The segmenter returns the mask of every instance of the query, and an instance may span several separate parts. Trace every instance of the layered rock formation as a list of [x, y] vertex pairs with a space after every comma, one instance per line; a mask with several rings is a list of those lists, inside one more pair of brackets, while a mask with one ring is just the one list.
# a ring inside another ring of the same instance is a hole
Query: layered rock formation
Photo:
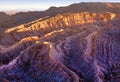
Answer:
[[[114, 13], [115, 12], [101, 12], [99, 9], [99, 12], [71, 12], [62, 14], [58, 14], [55, 16], [51, 17], [49, 16], [41, 18], [35, 21], [18, 26], [5, 30], [5, 31], [0, 37], [0, 81], [3, 82], [119, 82], [120, 80], [120, 64], [119, 66], [120, 58], [120, 52], [119, 54], [120, 48], [120, 25], [119, 20], [120, 22], [120, 16], [119, 11]], [[116, 11], [117, 8], [119, 8], [119, 4], [112, 4], [106, 3], [107, 7], [107, 8], [111, 8]], [[55, 10], [57, 9], [53, 7], [49, 10]], [[72, 7], [77, 6], [79, 5], [72, 5], [68, 7]], [[83, 2], [82, 6], [86, 5]], [[94, 4], [96, 3], [91, 3]], [[51, 12], [53, 11], [48, 11]]]
[[80, 28], [78, 27], [82, 26], [86, 24], [91, 25], [94, 23], [94, 25], [99, 26], [101, 29], [101, 26], [105, 24], [108, 21], [118, 17], [120, 16], [117, 14], [108, 12], [104, 13], [93, 13], [87, 12], [83, 12], [81, 13], [71, 13], [59, 14], [54, 17], [50, 18], [47, 17], [40, 19], [37, 20], [29, 23], [27, 24], [22, 25], [8, 29], [5, 31], [3, 35], [1, 35], [0, 44], [5, 45], [9, 45], [7, 44], [11, 45], [17, 42], [26, 37], [33, 36], [37, 36], [42, 37], [46, 34], [50, 32], [54, 32], [56, 29], [57, 31], [61, 29], [72, 28], [70, 27], [75, 28]]

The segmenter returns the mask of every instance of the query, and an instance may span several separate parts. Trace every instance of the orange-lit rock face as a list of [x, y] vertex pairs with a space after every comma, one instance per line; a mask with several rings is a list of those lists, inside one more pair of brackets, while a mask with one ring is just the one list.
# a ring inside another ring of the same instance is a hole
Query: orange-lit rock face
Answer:
[[111, 20], [115, 18], [116, 16], [116, 14], [108, 12], [107, 13], [101, 14], [100, 14], [102, 19], [104, 20], [102, 21], [108, 22], [106, 21]]
[[[68, 13], [61, 15], [57, 15], [54, 17], [44, 20], [39, 22], [40, 21], [33, 23], [31, 26], [27, 25], [30, 27], [25, 27], [25, 28], [21, 26], [17, 29], [17, 32], [19, 32], [31, 30], [35, 30], [37, 31], [41, 29], [47, 30], [54, 29], [58, 29], [72, 26], [85, 24], [88, 23], [92, 23], [97, 21], [95, 20], [101, 20], [105, 21], [114, 19], [116, 16], [116, 14], [108, 12], [106, 13], [101, 13], [95, 14], [97, 13], [82, 12], [84, 13]], [[11, 29], [8, 30], [9, 33], [9, 30], [13, 30]]]
[[62, 15], [58, 15], [49, 19], [39, 22], [33, 24], [33, 25], [27, 28], [30, 30], [37, 30], [41, 29], [48, 30], [48, 31], [52, 29], [57, 29], [73, 26], [80, 25], [90, 23], [96, 22], [96, 20], [102, 20], [106, 22], [106, 21], [114, 19], [116, 16], [116, 14], [108, 12], [106, 13], [101, 13], [95, 14], [97, 13], [82, 12], [84, 13], [67, 13]]
[[107, 7], [110, 8], [120, 8], [120, 5], [118, 4], [116, 4], [106, 3]]
[[[5, 30], [4, 34], [5, 33], [6, 34], [5, 37], [4, 36], [2, 40], [1, 38], [1, 43], [8, 43], [10, 40], [10, 44], [12, 44], [17, 41], [19, 41], [23, 38], [30, 36], [45, 36], [43, 35], [47, 34], [46, 36], [52, 35], [48, 32], [53, 32], [54, 34], [55, 30], [57, 30], [64, 29], [70, 27], [79, 28], [80, 25], [82, 25], [90, 23], [96, 23], [98, 21], [102, 21], [106, 22], [110, 20], [112, 20], [117, 17], [117, 15], [113, 13], [108, 12], [104, 13], [95, 13], [85, 12], [81, 12], [79, 13], [71, 13], [59, 14], [53, 17], [49, 18], [50, 17], [40, 18], [40, 19], [24, 25], [22, 25], [12, 28]], [[14, 41], [11, 41], [12, 40]]]

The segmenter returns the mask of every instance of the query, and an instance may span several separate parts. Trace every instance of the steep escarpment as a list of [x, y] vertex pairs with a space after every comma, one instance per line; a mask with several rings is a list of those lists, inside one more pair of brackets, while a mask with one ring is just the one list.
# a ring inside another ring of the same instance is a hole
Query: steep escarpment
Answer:
[[117, 14], [108, 12], [104, 13], [96, 13], [84, 12], [82, 13], [69, 13], [56, 15], [55, 17], [45, 19], [45, 18], [37, 20], [27, 24], [21, 25], [20, 26], [8, 29], [7, 29], [3, 35], [1, 35], [1, 39], [0, 40], [2, 45], [6, 45], [7, 44], [11, 45], [17, 42], [26, 37], [33, 36], [45, 37], [44, 36], [45, 34], [56, 31], [61, 29], [65, 30], [63, 29], [70, 28], [76, 28], [76, 29], [86, 24], [91, 25], [93, 25], [93, 23], [100, 28], [102, 28], [101, 26], [105, 25], [107, 22], [108, 21], [109, 21], [115, 18], [119, 18], [119, 15]]

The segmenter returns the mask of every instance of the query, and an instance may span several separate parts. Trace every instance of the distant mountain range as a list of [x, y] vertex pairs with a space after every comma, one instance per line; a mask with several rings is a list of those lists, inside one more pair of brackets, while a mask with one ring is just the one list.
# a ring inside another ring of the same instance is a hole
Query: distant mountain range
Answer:
[[22, 24], [30, 22], [42, 17], [48, 16], [50, 17], [54, 16], [58, 14], [61, 14], [69, 12], [97, 12], [95, 13], [100, 12], [107, 12], [120, 13], [120, 3], [102, 3], [100, 2], [96, 3], [98, 2], [94, 3], [96, 2], [93, 2], [89, 3], [82, 3], [74, 4], [64, 7], [51, 7], [47, 10], [43, 11], [38, 11], [34, 12], [30, 11], [32, 12], [19, 12], [15, 14], [10, 16], [2, 12], [0, 14], [0, 27], [8, 28], [16, 26]]

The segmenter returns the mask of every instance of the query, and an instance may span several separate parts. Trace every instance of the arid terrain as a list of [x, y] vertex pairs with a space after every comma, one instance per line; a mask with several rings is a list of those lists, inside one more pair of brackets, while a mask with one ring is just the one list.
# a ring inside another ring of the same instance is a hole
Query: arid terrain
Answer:
[[27, 12], [20, 12], [13, 15], [9, 15], [5, 13], [1, 12], [0, 15], [0, 82], [120, 82], [120, 3], [108, 3], [92, 2], [90, 3], [82, 3], [74, 4], [64, 7], [50, 7], [47, 11]]

